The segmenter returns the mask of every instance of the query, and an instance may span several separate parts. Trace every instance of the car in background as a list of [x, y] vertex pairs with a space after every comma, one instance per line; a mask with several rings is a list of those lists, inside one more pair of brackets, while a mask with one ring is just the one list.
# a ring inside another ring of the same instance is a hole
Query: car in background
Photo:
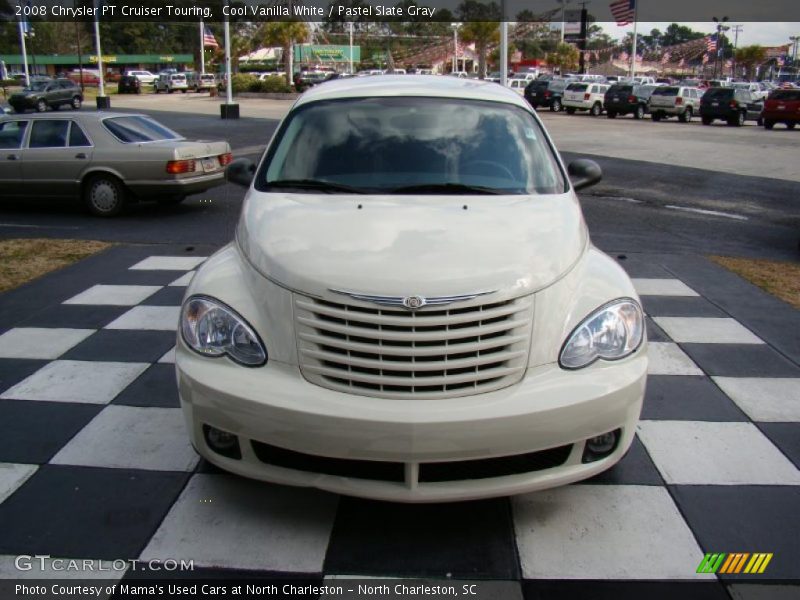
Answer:
[[656, 81], [654, 77], [646, 76], [635, 76], [632, 82], [636, 85], [649, 85], [656, 84]]
[[496, 84], [451, 78], [381, 78], [329, 83], [313, 88], [296, 101], [269, 144], [258, 166], [244, 157], [228, 167], [230, 181], [247, 188], [234, 240], [200, 266], [186, 291], [179, 318], [175, 365], [180, 401], [192, 446], [213, 465], [245, 477], [388, 501], [443, 502], [519, 494], [566, 484], [601, 473], [621, 459], [634, 440], [647, 378], [647, 350], [644, 317], [633, 283], [619, 264], [592, 246], [576, 192], [601, 180], [600, 166], [584, 159], [564, 165], [535, 111], [520, 96]]
[[285, 83], [286, 77], [285, 72], [281, 71], [280, 72], [276, 71], [270, 71], [268, 72], [262, 72], [257, 75], [258, 79], [262, 81], [268, 79], [272, 77], [278, 77], [282, 78]]
[[563, 110], [563, 94], [569, 82], [563, 79], [537, 79], [530, 82], [524, 91], [524, 97], [533, 108], [544, 107], [549, 108], [551, 112], [559, 112]]
[[563, 104], [568, 114], [573, 114], [577, 111], [587, 111], [593, 116], [600, 116], [603, 111], [603, 106], [605, 94], [610, 87], [608, 84], [587, 82], [572, 82], [566, 88], [563, 95]]
[[800, 89], [779, 89], [772, 92], [765, 101], [763, 113], [763, 124], [766, 129], [773, 129], [776, 123], [784, 123], [788, 129], [794, 129], [798, 122], [800, 124]]
[[153, 85], [158, 76], [148, 71], [144, 70], [130, 70], [125, 73], [125, 75], [136, 77], [142, 84], [149, 85]]
[[30, 86], [11, 95], [8, 100], [9, 105], [19, 114], [31, 109], [40, 112], [44, 112], [51, 108], [56, 110], [63, 106], [68, 106], [77, 110], [81, 108], [83, 100], [83, 94], [80, 88], [70, 79], [59, 79], [32, 82]]
[[137, 94], [141, 94], [141, 90], [143, 83], [136, 76], [130, 75], [122, 75], [117, 84], [117, 90], [118, 94], [124, 94], [128, 93]]
[[524, 95], [525, 89], [530, 82], [530, 80], [515, 77], [507, 80], [507, 87], [521, 95]]
[[630, 83], [618, 83], [611, 86], [606, 92], [604, 98], [604, 107], [608, 118], [613, 119], [619, 116], [624, 116], [631, 113], [635, 119], [642, 120], [649, 110], [648, 103], [651, 93], [658, 87], [654, 84], [646, 85], [637, 85]]
[[84, 68], [82, 71], [78, 69], [74, 69], [68, 73], [67, 78], [74, 82], [79, 86], [82, 84], [85, 85], [98, 85], [100, 81], [100, 74], [98, 70], [94, 69], [88, 69]]
[[730, 85], [735, 89], [739, 89], [746, 90], [750, 92], [754, 100], [766, 99], [768, 92], [766, 86], [755, 82], [735, 82]]
[[295, 76], [294, 84], [297, 91], [302, 92], [312, 87], [328, 80], [332, 75], [332, 73], [328, 71], [312, 70], [302, 71]]
[[226, 141], [190, 141], [150, 117], [137, 114], [80, 111], [72, 113], [0, 116], [0, 147], [7, 160], [0, 162], [0, 186], [3, 190], [3, 197], [16, 198], [43, 197], [68, 200], [80, 198], [94, 215], [109, 217], [119, 214], [127, 203], [140, 200], [156, 200], [164, 204], [177, 204], [189, 194], [197, 193], [225, 183], [224, 167], [232, 161], [230, 147]]
[[747, 120], [757, 121], [760, 126], [762, 122], [763, 101], [757, 101], [748, 90], [738, 89], [731, 87], [710, 87], [702, 96], [700, 106], [700, 114], [703, 125], [711, 125], [714, 120], [725, 120], [729, 126], [743, 126]]
[[217, 86], [217, 80], [213, 73], [201, 73], [193, 72], [187, 76], [187, 84], [188, 88], [196, 92], [199, 92], [203, 90], [209, 90]]
[[171, 72], [161, 72], [154, 83], [154, 93], [164, 92], [171, 93], [178, 91], [185, 93], [188, 89], [187, 77], [185, 73]]
[[696, 88], [680, 86], [660, 86], [653, 90], [649, 99], [649, 110], [652, 120], [656, 121], [676, 115], [681, 123], [688, 123], [699, 111], [699, 105], [702, 92]]

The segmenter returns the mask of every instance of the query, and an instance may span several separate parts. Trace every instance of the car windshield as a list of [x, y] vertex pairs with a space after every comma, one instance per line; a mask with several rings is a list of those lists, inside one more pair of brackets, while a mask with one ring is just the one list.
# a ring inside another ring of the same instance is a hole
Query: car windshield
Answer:
[[553, 151], [536, 119], [522, 108], [502, 103], [452, 98], [398, 97], [378, 97], [315, 102], [296, 110], [283, 125], [256, 180], [257, 189], [307, 190], [309, 185], [327, 184], [327, 191], [350, 192], [436, 194], [442, 193], [564, 194], [566, 182]]
[[732, 88], [724, 89], [726, 88], [712, 88], [707, 90], [703, 98], [710, 99], [728, 99], [733, 97], [734, 91]]
[[168, 140], [183, 139], [180, 135], [164, 126], [152, 119], [142, 116], [126, 116], [120, 117], [107, 118], [103, 122], [104, 126], [120, 141], [124, 143], [145, 142]]
[[38, 82], [34, 82], [29, 86], [24, 89], [30, 91], [44, 91], [50, 82], [46, 81], [40, 81]]
[[629, 85], [614, 85], [609, 88], [608, 93], [613, 94], [631, 94], [633, 91], [633, 86]]
[[572, 83], [567, 86], [567, 90], [570, 91], [582, 92], [587, 90], [588, 86], [588, 84], [582, 83]]
[[675, 87], [658, 87], [652, 91], [652, 95], [657, 96], [666, 96], [673, 97], [678, 96], [679, 88]]

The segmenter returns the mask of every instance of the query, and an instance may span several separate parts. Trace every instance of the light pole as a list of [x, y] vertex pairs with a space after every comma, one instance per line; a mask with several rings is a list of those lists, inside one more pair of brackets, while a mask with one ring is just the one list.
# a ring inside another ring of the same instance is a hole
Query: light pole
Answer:
[[717, 34], [716, 33], [717, 51], [714, 64], [714, 70], [713, 79], [717, 79], [718, 66], [720, 63], [723, 48], [721, 35], [723, 31], [731, 29], [723, 24], [728, 21], [728, 17], [724, 16], [721, 20], [716, 17], [712, 19], [716, 24]]
[[459, 23], [452, 23], [451, 26], [453, 28], [454, 38], [454, 53], [452, 65], [452, 71], [454, 75], [458, 70], [458, 33]]
[[798, 46], [800, 42], [800, 36], [790, 36], [789, 39], [792, 43], [792, 63], [795, 68], [796, 66], [798, 50]]
[[731, 72], [732, 77], [735, 78], [736, 76], [736, 69], [738, 65], [736, 63], [736, 51], [738, 48], [738, 35], [743, 29], [743, 25], [737, 25], [730, 27], [734, 32], [735, 36], [734, 43], [733, 62], [733, 66]]

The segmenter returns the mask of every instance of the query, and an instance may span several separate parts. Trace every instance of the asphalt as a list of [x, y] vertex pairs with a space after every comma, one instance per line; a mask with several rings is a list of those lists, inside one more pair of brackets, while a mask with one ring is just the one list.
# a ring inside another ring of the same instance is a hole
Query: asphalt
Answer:
[[[797, 260], [800, 235], [800, 183], [786, 179], [768, 178], [583, 152], [561, 152], [566, 162], [581, 156], [595, 159], [604, 170], [604, 181], [581, 194], [581, 201], [594, 243], [606, 251], [615, 253], [660, 252], [732, 255]], [[50, 237], [106, 240], [130, 243], [162, 244], [166, 243], [222, 245], [232, 238], [244, 193], [242, 188], [228, 184], [190, 198], [178, 207], [167, 207], [146, 203], [133, 206], [120, 217], [112, 220], [95, 219], [85, 214], [79, 204], [36, 201], [0, 202], [0, 237]], [[189, 138], [228, 140], [236, 156], [248, 156], [256, 161], [280, 121], [257, 117], [225, 122], [213, 115], [143, 110]], [[607, 128], [609, 122], [581, 119], [586, 126]], [[741, 139], [727, 149], [731, 152], [748, 152]], [[559, 132], [563, 125], [548, 125], [559, 145]], [[671, 125], [642, 122], [638, 126], [661, 128]], [[558, 123], [572, 119], [556, 114]], [[684, 209], [716, 213], [688, 212]]]

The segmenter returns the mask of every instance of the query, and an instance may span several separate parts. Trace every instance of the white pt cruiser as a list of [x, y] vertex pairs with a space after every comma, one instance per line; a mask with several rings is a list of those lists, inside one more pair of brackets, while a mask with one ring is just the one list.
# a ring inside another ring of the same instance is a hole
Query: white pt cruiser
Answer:
[[243, 159], [229, 166], [229, 179], [248, 187], [234, 241], [215, 254], [197, 271], [183, 302], [176, 359], [180, 398], [193, 445], [204, 458], [227, 471], [258, 479], [378, 499], [411, 502], [463, 500], [520, 493], [566, 484], [598, 474], [618, 462], [631, 444], [642, 405], [647, 369], [643, 313], [632, 283], [621, 267], [591, 244], [575, 191], [600, 180], [598, 165], [581, 159], [566, 169], [536, 114], [518, 94], [495, 84], [454, 78], [377, 77], [332, 81], [306, 91], [283, 120], [258, 166]]

